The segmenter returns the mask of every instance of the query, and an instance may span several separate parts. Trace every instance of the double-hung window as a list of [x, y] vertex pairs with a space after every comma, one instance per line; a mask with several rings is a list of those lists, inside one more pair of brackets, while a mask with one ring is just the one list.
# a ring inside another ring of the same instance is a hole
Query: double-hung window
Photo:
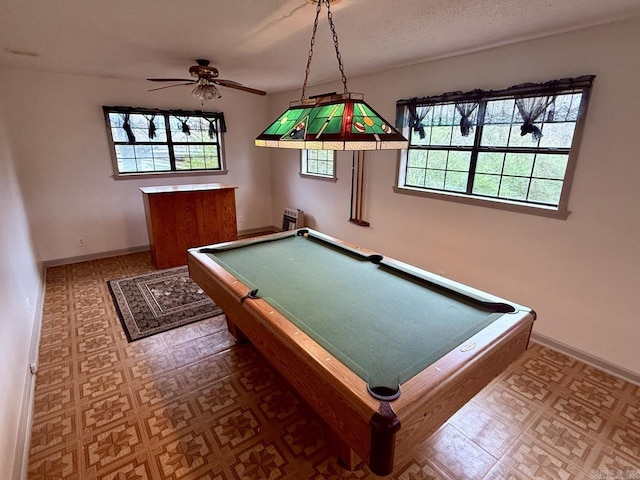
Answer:
[[593, 76], [557, 80], [541, 84], [525, 84], [498, 91], [475, 90], [467, 93], [455, 92], [429, 97], [397, 101], [397, 125], [409, 140], [409, 147], [401, 152], [395, 191], [556, 217], [566, 219], [570, 185], [576, 160], [580, 136]]
[[105, 107], [103, 109], [108, 129], [115, 174], [116, 177], [143, 175], [201, 173], [211, 174], [226, 173], [223, 156], [222, 134], [226, 129], [223, 114], [214, 112], [148, 109], [129, 107]]
[[329, 150], [301, 150], [300, 167], [300, 172], [301, 176], [306, 177], [317, 178], [336, 181], [335, 168], [335, 151]]

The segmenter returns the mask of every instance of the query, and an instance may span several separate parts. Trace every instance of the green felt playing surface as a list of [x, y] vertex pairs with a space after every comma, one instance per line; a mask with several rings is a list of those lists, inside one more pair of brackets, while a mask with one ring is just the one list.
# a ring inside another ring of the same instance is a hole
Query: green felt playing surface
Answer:
[[312, 237], [290, 236], [267, 242], [258, 242], [248, 246], [209, 253], [211, 257], [252, 289], [257, 289], [260, 296], [372, 386], [394, 387], [403, 383], [502, 315], [453, 293], [447, 293], [427, 282], [370, 262], [366, 258], [327, 244]]

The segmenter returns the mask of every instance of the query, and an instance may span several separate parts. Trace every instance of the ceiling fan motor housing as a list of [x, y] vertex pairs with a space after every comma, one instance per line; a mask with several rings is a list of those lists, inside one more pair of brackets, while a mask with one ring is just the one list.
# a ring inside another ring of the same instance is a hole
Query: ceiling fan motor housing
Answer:
[[197, 61], [198, 65], [191, 66], [189, 69], [189, 73], [194, 77], [199, 78], [205, 78], [209, 79], [218, 77], [219, 73], [215, 67], [209, 66], [209, 61], [207, 60], [198, 59]]

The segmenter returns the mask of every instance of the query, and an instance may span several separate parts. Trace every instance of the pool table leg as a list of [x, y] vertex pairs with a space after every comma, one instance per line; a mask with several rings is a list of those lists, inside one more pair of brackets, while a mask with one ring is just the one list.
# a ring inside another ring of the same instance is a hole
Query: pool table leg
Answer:
[[340, 464], [348, 470], [353, 471], [361, 469], [364, 465], [364, 463], [356, 453], [335, 433], [331, 430], [330, 436], [330, 440], [338, 457]]
[[237, 343], [248, 343], [250, 342], [248, 338], [236, 325], [234, 321], [230, 317], [228, 313], [225, 313], [228, 331], [235, 339]]

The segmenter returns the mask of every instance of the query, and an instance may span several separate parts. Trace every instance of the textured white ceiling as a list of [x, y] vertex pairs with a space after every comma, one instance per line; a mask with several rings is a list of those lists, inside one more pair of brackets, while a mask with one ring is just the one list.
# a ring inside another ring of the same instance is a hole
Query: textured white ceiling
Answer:
[[[305, 0], [0, 0], [0, 66], [91, 76], [137, 79], [152, 77], [190, 78], [187, 71], [196, 58], [207, 58], [219, 69], [221, 78], [230, 79], [271, 93], [301, 87], [316, 6]], [[332, 7], [347, 78], [410, 63], [472, 51], [604, 23], [640, 16], [640, 0], [343, 0]], [[323, 6], [309, 83], [315, 84], [340, 78], [330, 33]]]

